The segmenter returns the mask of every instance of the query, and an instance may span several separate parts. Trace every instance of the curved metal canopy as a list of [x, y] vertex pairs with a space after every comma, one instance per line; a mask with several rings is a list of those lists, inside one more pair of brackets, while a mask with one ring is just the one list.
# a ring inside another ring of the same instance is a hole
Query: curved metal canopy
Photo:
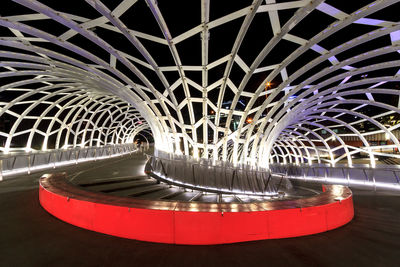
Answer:
[[[273, 0], [235, 1], [175, 1], [135, 0], [113, 1], [50, 1], [16, 0], [2, 5], [0, 21], [1, 93], [8, 96], [1, 100], [1, 113], [17, 118], [8, 131], [0, 133], [6, 140], [2, 150], [9, 150], [16, 135], [30, 133], [26, 146], [30, 149], [35, 133], [44, 137], [43, 149], [49, 148], [48, 141], [51, 136], [57, 136], [53, 146], [105, 144], [109, 142], [125, 142], [140, 130], [150, 126], [158, 149], [175, 153], [232, 162], [266, 166], [271, 163], [293, 163], [302, 164], [325, 163], [332, 165], [339, 163], [353, 164], [352, 156], [359, 153], [368, 155], [370, 166], [374, 167], [377, 156], [400, 158], [394, 151], [400, 148], [398, 128], [400, 117], [399, 81], [400, 55], [400, 26], [398, 18], [399, 1], [388, 0], [370, 1], [277, 1]], [[18, 131], [23, 120], [36, 120], [35, 125], [27, 130]], [[30, 115], [30, 110], [45, 104], [49, 106], [36, 115]], [[48, 120], [48, 127], [44, 131], [39, 125]], [[16, 107], [31, 105], [21, 110]], [[49, 113], [54, 108], [57, 112]]]

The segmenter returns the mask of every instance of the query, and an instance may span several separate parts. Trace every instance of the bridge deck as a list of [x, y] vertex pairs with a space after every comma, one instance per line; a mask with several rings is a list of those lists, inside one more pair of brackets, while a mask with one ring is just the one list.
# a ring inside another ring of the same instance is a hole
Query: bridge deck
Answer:
[[[133, 264], [140, 266], [164, 266], [168, 265], [179, 266], [229, 265], [242, 266], [261, 265], [267, 262], [276, 266], [291, 265], [302, 266], [319, 265], [329, 266], [338, 265], [359, 266], [363, 265], [374, 266], [392, 266], [399, 262], [397, 252], [399, 246], [400, 196], [398, 192], [381, 191], [375, 192], [354, 189], [355, 219], [344, 227], [328, 232], [312, 236], [290, 239], [270, 240], [219, 246], [193, 247], [156, 244], [118, 238], [80, 229], [60, 221], [50, 215], [41, 208], [37, 200], [38, 196], [37, 181], [41, 173], [0, 182], [0, 211], [2, 215], [0, 222], [0, 266], [50, 266], [65, 266], [70, 265], [88, 266]], [[63, 169], [67, 171], [72, 178], [88, 182], [94, 177], [123, 177], [129, 175], [141, 175], [143, 159], [136, 159], [137, 165], [132, 165], [126, 156], [122, 159], [115, 159], [105, 162], [88, 163]]]

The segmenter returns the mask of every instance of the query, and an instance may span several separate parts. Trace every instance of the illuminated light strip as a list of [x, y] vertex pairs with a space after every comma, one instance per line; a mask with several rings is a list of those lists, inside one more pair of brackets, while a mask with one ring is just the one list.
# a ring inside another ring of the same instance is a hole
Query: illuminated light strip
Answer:
[[19, 174], [28, 173], [33, 172], [31, 171], [36, 171], [54, 168], [63, 166], [72, 165], [85, 162], [113, 158], [136, 152], [138, 150], [134, 150], [134, 151], [119, 153], [106, 156], [92, 157], [74, 160], [65, 161], [59, 162], [40, 165], [36, 166], [20, 168], [11, 170], [6, 170], [2, 172], [2, 176], [5, 177]]
[[188, 183], [182, 182], [165, 176], [158, 172], [152, 172], [156, 175], [164, 180], [166, 180], [173, 183], [177, 185], [181, 185], [183, 187], [188, 186], [202, 190], [206, 191], [208, 190], [217, 191], [221, 193], [229, 194], [233, 194], [251, 196], [276, 196], [279, 194], [275, 193], [256, 193], [249, 191], [229, 190], [222, 190], [218, 188], [213, 187], [209, 187], [199, 186]]
[[305, 176], [287, 176], [289, 179], [302, 180], [318, 182], [323, 183], [328, 183], [345, 185], [350, 186], [359, 186], [359, 185], [372, 187], [389, 189], [400, 190], [400, 184], [377, 182], [364, 181], [350, 180], [342, 178], [327, 178], [323, 177], [319, 178], [313, 178], [309, 176], [303, 177]]

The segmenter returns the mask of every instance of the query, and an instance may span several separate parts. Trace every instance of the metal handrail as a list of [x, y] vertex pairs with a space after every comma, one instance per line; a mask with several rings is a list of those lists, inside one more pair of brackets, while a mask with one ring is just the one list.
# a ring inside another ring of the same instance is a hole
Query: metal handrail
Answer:
[[301, 165], [282, 165], [274, 164], [270, 166], [272, 174], [278, 172], [286, 174], [287, 178], [292, 179], [298, 179], [307, 180], [325, 183], [330, 183], [346, 185], [359, 185], [373, 187], [374, 189], [379, 188], [397, 189], [400, 190], [400, 168], [386, 165], [383, 165], [378, 168], [364, 167], [334, 166], [336, 167], [316, 165], [307, 166]]
[[129, 154], [137, 150], [136, 145], [134, 144], [123, 144], [119, 145], [109, 145], [98, 147], [87, 147], [79, 148], [61, 149], [45, 151], [31, 152], [19, 153], [3, 155], [0, 159], [0, 182], [6, 176], [25, 173], [29, 174], [33, 171], [40, 169], [56, 168], [58, 166], [74, 164], [78, 164], [80, 162], [109, 158], [122, 155]]
[[282, 184], [282, 177], [274, 177], [270, 172], [253, 169], [236, 168], [228, 166], [223, 166], [207, 164], [184, 158], [176, 159], [168, 159], [161, 157], [147, 155], [148, 160], [145, 168], [146, 172], [155, 178], [164, 182], [182, 186], [188, 188], [206, 191], [224, 193], [230, 193], [252, 195], [273, 195], [277, 194], [278, 184]]

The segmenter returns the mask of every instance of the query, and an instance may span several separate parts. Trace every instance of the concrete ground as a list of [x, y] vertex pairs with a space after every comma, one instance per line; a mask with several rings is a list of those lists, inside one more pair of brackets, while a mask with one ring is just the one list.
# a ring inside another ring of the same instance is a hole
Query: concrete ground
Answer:
[[[157, 244], [119, 238], [85, 230], [65, 223], [55, 218], [42, 209], [39, 204], [37, 182], [42, 173], [35, 173], [0, 182], [0, 266], [150, 266], [396, 266], [400, 263], [398, 249], [400, 245], [400, 192], [378, 191], [354, 189], [355, 217], [351, 223], [338, 229], [320, 234], [304, 237], [213, 246], [190, 246]], [[144, 158], [134, 155], [115, 159], [82, 164], [56, 170], [67, 171], [70, 179], [89, 179], [103, 177], [118, 177], [142, 175]]]

